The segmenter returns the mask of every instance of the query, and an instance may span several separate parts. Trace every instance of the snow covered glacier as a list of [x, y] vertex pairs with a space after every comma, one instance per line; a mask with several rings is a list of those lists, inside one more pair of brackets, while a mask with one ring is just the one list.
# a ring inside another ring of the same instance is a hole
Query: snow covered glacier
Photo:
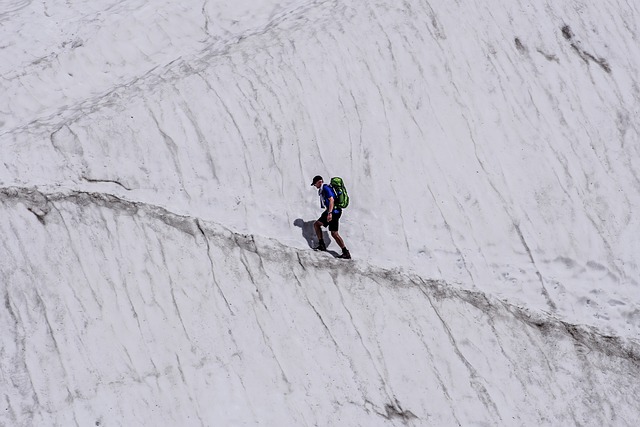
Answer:
[[[640, 315], [638, 219], [640, 147], [639, 6], [628, 2], [535, 2], [317, 1], [207, 2], [191, 5], [171, 1], [104, 1], [100, 3], [4, 1], [0, 15], [0, 193], [2, 242], [0, 250], [2, 348], [0, 355], [1, 425], [634, 425], [639, 417]], [[310, 178], [316, 174], [344, 176], [353, 200], [343, 219], [341, 232], [355, 259], [350, 264], [310, 251], [310, 223], [320, 214]]]

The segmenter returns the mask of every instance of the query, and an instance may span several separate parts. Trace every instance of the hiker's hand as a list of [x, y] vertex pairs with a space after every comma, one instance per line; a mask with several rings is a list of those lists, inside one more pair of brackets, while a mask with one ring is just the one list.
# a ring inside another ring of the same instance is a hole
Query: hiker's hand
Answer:
[[332, 213], [328, 213], [327, 218], [330, 222], [331, 221]]

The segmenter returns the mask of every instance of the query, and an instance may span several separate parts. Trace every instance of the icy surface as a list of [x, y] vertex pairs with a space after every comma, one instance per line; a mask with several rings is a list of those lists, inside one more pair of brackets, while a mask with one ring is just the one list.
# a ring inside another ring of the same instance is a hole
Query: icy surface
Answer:
[[[640, 415], [636, 402], [640, 329], [639, 207], [640, 203], [640, 5], [627, 1], [559, 2], [289, 1], [120, 1], [78, 2], [0, 1], [0, 204], [3, 349], [0, 353], [1, 424], [200, 425], [400, 425], [633, 425]], [[355, 259], [351, 266], [309, 251], [314, 239], [311, 223], [321, 213], [310, 180], [315, 174], [345, 178], [352, 201], [341, 222], [341, 232]]]

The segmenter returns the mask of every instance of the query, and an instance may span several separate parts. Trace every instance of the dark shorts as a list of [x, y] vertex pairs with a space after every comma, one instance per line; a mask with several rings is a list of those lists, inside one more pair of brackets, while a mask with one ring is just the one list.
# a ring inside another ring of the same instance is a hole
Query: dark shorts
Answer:
[[330, 223], [327, 219], [328, 212], [324, 211], [318, 221], [322, 223], [323, 226], [328, 227], [330, 231], [338, 231], [339, 229], [339, 220], [341, 216], [341, 212], [332, 214], [332, 219]]

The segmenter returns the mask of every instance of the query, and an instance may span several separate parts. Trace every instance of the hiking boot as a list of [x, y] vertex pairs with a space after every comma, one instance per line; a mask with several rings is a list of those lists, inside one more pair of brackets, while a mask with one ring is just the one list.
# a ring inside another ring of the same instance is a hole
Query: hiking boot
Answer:
[[351, 259], [351, 256], [349, 250], [345, 248], [343, 251], [342, 255], [338, 256], [338, 258], [345, 259]]
[[327, 249], [325, 243], [322, 241], [320, 241], [317, 247], [314, 248], [314, 250], [319, 251], [326, 251]]

